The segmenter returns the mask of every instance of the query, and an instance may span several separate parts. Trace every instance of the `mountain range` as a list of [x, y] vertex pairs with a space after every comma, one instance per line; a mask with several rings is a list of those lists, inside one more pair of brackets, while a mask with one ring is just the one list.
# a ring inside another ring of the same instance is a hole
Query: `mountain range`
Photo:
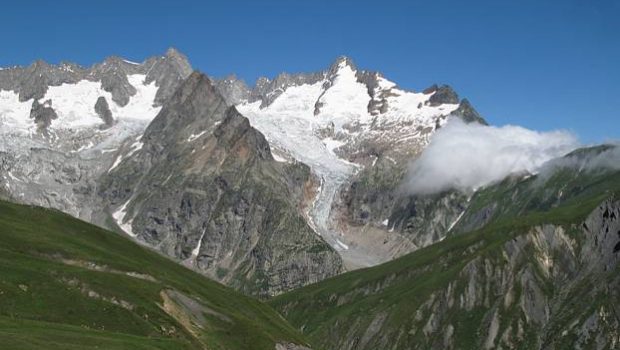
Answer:
[[[0, 198], [6, 200], [2, 213], [3, 264], [12, 271], [0, 292], [0, 334], [13, 334], [15, 349], [28, 342], [23, 334], [8, 332], [16, 320], [40, 332], [52, 322], [69, 338], [59, 349], [82, 343], [77, 327], [84, 326], [108, 348], [131, 341], [153, 348], [399, 349], [558, 348], [614, 348], [620, 341], [620, 320], [616, 311], [618, 278], [620, 169], [601, 159], [620, 159], [615, 145], [584, 148], [547, 162], [540, 173], [514, 173], [502, 181], [469, 191], [451, 189], [430, 194], [417, 194], [405, 188], [410, 163], [422, 154], [438, 131], [455, 121], [486, 127], [487, 121], [448, 85], [434, 85], [420, 92], [407, 91], [377, 72], [358, 69], [349, 57], [341, 57], [325, 70], [312, 73], [283, 73], [272, 79], [260, 78], [253, 87], [233, 76], [219, 80], [194, 70], [186, 57], [173, 48], [164, 54], [138, 63], [113, 56], [88, 68], [71, 63], [52, 65], [39, 60], [27, 67], [0, 68]], [[63, 296], [81, 299], [70, 315], [52, 307]], [[40, 267], [49, 271], [51, 278], [29, 279]], [[124, 328], [111, 324], [123, 318], [135, 326]], [[66, 293], [48, 294], [57, 287]]]

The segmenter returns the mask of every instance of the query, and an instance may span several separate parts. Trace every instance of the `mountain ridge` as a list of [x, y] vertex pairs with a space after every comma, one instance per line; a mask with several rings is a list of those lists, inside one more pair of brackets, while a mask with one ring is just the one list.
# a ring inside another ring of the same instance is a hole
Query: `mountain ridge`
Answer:
[[[427, 143], [430, 135], [454, 113], [466, 105], [450, 88], [443, 86], [419, 93], [403, 91], [377, 73], [359, 70], [350, 58], [340, 57], [325, 71], [307, 74], [281, 74], [273, 80], [261, 79], [251, 91], [233, 81], [228, 82], [201, 76], [211, 90], [176, 102], [179, 118], [166, 126], [154, 127], [164, 119], [155, 117], [165, 111], [178, 88], [193, 75], [187, 58], [172, 48], [166, 54], [135, 63], [113, 56], [87, 68], [67, 63], [56, 66], [39, 61], [29, 66], [0, 71], [0, 101], [10, 101], [1, 118], [18, 127], [0, 128], [6, 140], [0, 149], [5, 150], [2, 184], [14, 200], [56, 208], [105, 227], [119, 229], [131, 235], [137, 230], [128, 219], [132, 208], [129, 198], [108, 188], [110, 184], [140, 178], [126, 174], [124, 179], [108, 180], [127, 163], [147, 152], [169, 154], [164, 158], [143, 159], [144, 167], [130, 170], [137, 174], [153, 166], [154, 161], [180, 165], [177, 158], [188, 160], [203, 152], [194, 146], [213, 134], [213, 123], [198, 122], [204, 109], [224, 110], [242, 95], [248, 99], [234, 104], [237, 111], [249, 119], [249, 126], [266, 136], [265, 152], [274, 155], [275, 162], [264, 178], [281, 178], [282, 193], [289, 193], [290, 197], [284, 201], [287, 212], [298, 213], [315, 234], [306, 251], [330, 255], [327, 272], [319, 271], [317, 262], [303, 258], [303, 265], [317, 267], [300, 275], [289, 272], [280, 273], [299, 282], [281, 284], [293, 288], [299, 283], [306, 284], [342, 271], [340, 259], [344, 257], [348, 268], [373, 265], [410, 251], [416, 246], [406, 244], [406, 236], [393, 235], [379, 223], [375, 241], [394, 236], [390, 247], [383, 252], [375, 242], [360, 240], [347, 229], [355, 214], [340, 214], [340, 198], [357, 198], [343, 193], [351, 191], [348, 186], [371, 169], [378, 170], [382, 177], [391, 172], [394, 165], [418, 154]], [[181, 240], [164, 249], [171, 256], [185, 260], [193, 249], [204, 249], [196, 244], [205, 235], [204, 228], [178, 226], [175, 235]], [[56, 117], [34, 117], [43, 127], [37, 129], [22, 118], [30, 108], [29, 102], [18, 102], [28, 96], [38, 97]], [[258, 290], [223, 272], [211, 271], [211, 277], [227, 280], [252, 293], [281, 292], [279, 277], [264, 277], [270, 281]], [[171, 180], [154, 178], [145, 187], [162, 189]], [[343, 98], [353, 101], [353, 113], [339, 107]], [[293, 91], [301, 91], [302, 105], [297, 106]], [[281, 123], [282, 111], [295, 115]], [[384, 193], [396, 191], [394, 178]], [[293, 135], [307, 143], [298, 150], [299, 142], [289, 137]], [[157, 138], [165, 142], [150, 150], [148, 145], [158, 144]], [[224, 100], [209, 98], [217, 92]], [[330, 246], [315, 250], [323, 245], [322, 240]], [[158, 245], [162, 240], [156, 239], [150, 242]], [[304, 127], [295, 130], [297, 121]], [[307, 235], [307, 228], [303, 228], [301, 236]], [[14, 90], [5, 90], [8, 83]], [[395, 251], [397, 244], [405, 247]], [[38, 78], [36, 72], [46, 72]], [[248, 126], [237, 124], [240, 130]], [[194, 195], [202, 193], [194, 188]]]

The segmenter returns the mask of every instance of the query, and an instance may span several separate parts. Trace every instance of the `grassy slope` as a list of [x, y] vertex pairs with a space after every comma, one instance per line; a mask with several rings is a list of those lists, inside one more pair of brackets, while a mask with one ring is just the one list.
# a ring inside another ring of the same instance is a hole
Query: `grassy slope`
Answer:
[[[35, 349], [43, 347], [47, 349], [97, 348], [114, 349], [180, 349], [189, 348], [230, 349], [274, 349], [277, 342], [306, 343], [303, 337], [268, 306], [212, 281], [136, 244], [121, 236], [101, 229], [56, 211], [0, 202], [0, 343], [12, 349]], [[191, 326], [183, 326], [183, 315], [174, 317], [162, 309], [163, 301], [160, 293], [164, 290], [175, 290], [197, 301], [206, 312], [199, 312]], [[127, 271], [151, 276], [153, 280], [128, 276]], [[121, 301], [127, 303], [124, 307], [120, 306]]]
[[[539, 203], [538, 190], [525, 191], [525, 184], [517, 184], [518, 190], [514, 191], [515, 185], [506, 182], [485, 191], [472, 200], [472, 207], [482, 207], [494, 198], [502, 200], [502, 214], [482, 228], [468, 233], [452, 236], [443, 241], [382, 265], [349, 273], [281, 295], [271, 300], [271, 305], [282, 312], [293, 325], [301, 329], [316, 343], [329, 347], [327, 339], [336, 339], [344, 334], [337, 334], [336, 328], [363, 320], [358, 329], [365, 330], [377, 315], [388, 313], [387, 322], [393, 323], [395, 327], [411, 321], [416, 312], [432, 293], [454, 281], [467, 263], [479, 257], [485, 258], [497, 255], [504, 243], [517, 236], [526, 233], [530, 227], [542, 224], [569, 225], [582, 222], [604, 199], [620, 194], [620, 172], [572, 178], [564, 189], [571, 192], [564, 201], [549, 203]], [[482, 313], [477, 316], [476, 312], [454, 316], [456, 335], [464, 349], [471, 340], [471, 348], [475, 348], [475, 335], [481, 321]], [[561, 174], [548, 180], [552, 182], [560, 181], [565, 174]], [[360, 339], [364, 333], [358, 333], [353, 338]], [[516, 207], [511, 208], [507, 203], [512, 202]], [[419, 342], [426, 341], [420, 337]]]

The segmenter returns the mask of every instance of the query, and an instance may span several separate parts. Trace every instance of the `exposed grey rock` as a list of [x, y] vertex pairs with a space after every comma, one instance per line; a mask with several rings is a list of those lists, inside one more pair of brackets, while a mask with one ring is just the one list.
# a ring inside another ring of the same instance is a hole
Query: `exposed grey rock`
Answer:
[[133, 232], [139, 239], [221, 281], [248, 293], [263, 296], [271, 295], [332, 276], [342, 271], [342, 260], [306, 223], [298, 209], [304, 196], [303, 190], [311, 179], [309, 168], [301, 164], [287, 164], [274, 161], [267, 140], [233, 107], [228, 107], [207, 76], [194, 72], [164, 106], [160, 113], [146, 130], [141, 140], [144, 144], [141, 150], [104, 177], [101, 194], [112, 208], [125, 208]]
[[83, 68], [77, 65], [68, 63], [62, 64], [58, 66], [50, 65], [40, 59], [28, 67], [23, 69], [19, 68], [15, 69], [17, 73], [14, 77], [12, 81], [4, 82], [0, 84], [7, 86], [9, 90], [13, 90], [19, 93], [19, 99], [23, 102], [32, 99], [39, 99], [43, 98], [49, 86], [58, 86], [64, 83], [74, 83], [82, 79], [85, 72]]
[[451, 113], [451, 116], [459, 117], [467, 123], [475, 122], [484, 125], [489, 125], [486, 121], [473, 107], [467, 99], [463, 99], [460, 103], [458, 109]]
[[431, 106], [438, 106], [442, 104], [458, 104], [459, 100], [458, 96], [454, 90], [450, 86], [446, 85], [433, 85], [422, 92], [428, 94], [433, 94], [428, 101]]
[[105, 97], [101, 96], [97, 99], [97, 101], [94, 107], [96, 112], [103, 121], [106, 127], [107, 126], [108, 127], [113, 125], [114, 123], [114, 119], [111, 111], [110, 110], [109, 106]]
[[108, 165], [109, 161], [105, 155], [98, 159], [84, 159], [78, 154], [67, 154], [43, 148], [32, 148], [22, 155], [15, 155], [5, 152], [0, 152], [0, 185], [4, 181], [3, 188], [9, 189], [11, 199], [18, 202], [56, 209], [90, 222], [103, 222], [96, 193], [98, 176]]
[[33, 102], [30, 114], [30, 118], [35, 120], [33, 121], [37, 126], [38, 130], [43, 131], [47, 129], [51, 124], [53, 120], [58, 118], [58, 115], [52, 107], [52, 101], [48, 100], [41, 104], [36, 100]]
[[251, 91], [244, 81], [236, 78], [238, 77], [232, 75], [224, 79], [218, 80], [214, 80], [213, 82], [217, 89], [224, 98], [228, 105], [235, 105], [245, 101], [249, 100], [251, 96]]
[[38, 100], [44, 97], [49, 86], [59, 86], [63, 84], [73, 84], [83, 80], [96, 81], [101, 83], [102, 88], [112, 94], [112, 100], [120, 106], [125, 106], [137, 91], [129, 82], [127, 76], [131, 74], [146, 74], [146, 83], [155, 82], [159, 88], [156, 103], [160, 105], [171, 96], [184, 79], [188, 77], [192, 70], [187, 58], [176, 50], [171, 48], [167, 52], [165, 56], [153, 57], [140, 64], [134, 64], [117, 57], [109, 57], [101, 63], [85, 68], [73, 63], [62, 63], [58, 65], [52, 65], [40, 60], [36, 61], [28, 67], [16, 67], [0, 70], [0, 89], [14, 91], [19, 94], [19, 99], [23, 102], [32, 99]]
[[143, 64], [146, 70], [146, 83], [155, 82], [159, 89], [157, 93], [155, 104], [159, 105], [163, 105], [167, 99], [171, 97], [175, 92], [177, 88], [192, 72], [192, 68], [186, 57], [174, 48], [169, 48], [164, 56], [160, 57], [156, 57], [149, 59]]
[[129, 83], [127, 75], [139, 73], [142, 67], [128, 63], [117, 57], [110, 57], [100, 64], [95, 65], [90, 71], [88, 77], [89, 79], [101, 81], [102, 89], [112, 94], [112, 99], [118, 106], [126, 106], [132, 96], [136, 94], [136, 88]]

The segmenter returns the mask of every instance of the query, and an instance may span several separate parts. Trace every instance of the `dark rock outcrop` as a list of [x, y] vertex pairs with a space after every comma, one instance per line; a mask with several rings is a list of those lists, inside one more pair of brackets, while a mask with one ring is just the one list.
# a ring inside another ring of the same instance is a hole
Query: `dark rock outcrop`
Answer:
[[33, 119], [37, 127], [40, 131], [44, 131], [51, 125], [52, 121], [58, 118], [58, 115], [52, 107], [52, 101], [48, 100], [41, 104], [36, 100], [33, 102], [30, 114], [30, 118]]
[[438, 106], [442, 104], [455, 104], [459, 103], [459, 99], [456, 93], [450, 86], [446, 85], [436, 86], [438, 85], [433, 85], [422, 92], [428, 94], [433, 94], [429, 99], [430, 106]]
[[474, 108], [467, 99], [463, 99], [460, 103], [458, 108], [452, 112], [450, 116], [460, 117], [466, 123], [471, 123], [475, 122], [484, 125], [489, 125], [486, 121]]
[[94, 107], [95, 111], [97, 114], [103, 121], [106, 127], [111, 127], [114, 123], [114, 119], [111, 111], [110, 110], [109, 106], [105, 97], [101, 96], [97, 99], [97, 101]]

